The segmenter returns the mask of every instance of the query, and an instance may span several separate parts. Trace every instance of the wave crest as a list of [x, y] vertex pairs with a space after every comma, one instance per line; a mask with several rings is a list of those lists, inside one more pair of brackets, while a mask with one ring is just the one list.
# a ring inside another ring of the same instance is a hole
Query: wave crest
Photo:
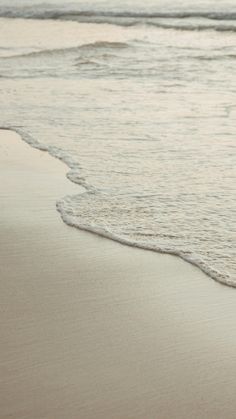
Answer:
[[101, 41], [97, 41], [93, 43], [89, 43], [81, 45], [74, 47], [62, 48], [48, 49], [38, 50], [34, 51], [15, 54], [13, 55], [1, 56], [0, 59], [9, 60], [17, 58], [28, 58], [32, 57], [32, 58], [63, 55], [67, 53], [76, 53], [82, 50], [88, 50], [93, 49], [91, 50], [108, 49], [122, 49], [130, 47], [128, 43], [115, 42]]
[[120, 18], [153, 19], [158, 18], [177, 19], [198, 18], [202, 18], [214, 20], [225, 20], [236, 21], [236, 11], [225, 12], [219, 11], [211, 12], [213, 11], [169, 11], [165, 12], [161, 11], [151, 12], [142, 11], [138, 12], [132, 11], [114, 11], [96, 10], [98, 11], [90, 10], [84, 10], [59, 8], [55, 9], [45, 5], [42, 5], [37, 7], [29, 6], [25, 6], [24, 8], [18, 7], [0, 7], [0, 17], [10, 17], [15, 18], [19, 17], [24, 18], [53, 19], [59, 19], [63, 20], [77, 18], [94, 18], [98, 17], [115, 18]]
[[[228, 31], [236, 31], [236, 11], [229, 12], [195, 11], [184, 11], [162, 12], [164, 11], [150, 12], [120, 11], [108, 11], [102, 10], [96, 11], [90, 10], [66, 9], [65, 8], [54, 9], [48, 6], [44, 6], [32, 7], [17, 7], [13, 8], [7, 7], [0, 8], [0, 16], [10, 18], [20, 18], [31, 19], [72, 21], [92, 23], [112, 24], [122, 26], [127, 26], [141, 24], [145, 24], [167, 29], [190, 30], [213, 30], [225, 32]], [[196, 23], [196, 19], [201, 21]]]

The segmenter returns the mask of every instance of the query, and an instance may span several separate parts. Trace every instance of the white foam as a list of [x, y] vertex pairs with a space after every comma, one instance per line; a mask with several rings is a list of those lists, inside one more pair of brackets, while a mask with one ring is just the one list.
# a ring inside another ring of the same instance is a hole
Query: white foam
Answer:
[[[232, 121], [235, 115], [235, 79], [232, 75], [232, 62], [221, 53], [226, 50], [228, 55], [233, 54], [234, 34], [200, 34], [162, 32], [146, 28], [131, 30], [126, 32], [125, 38], [130, 40], [135, 36], [135, 42], [130, 41], [132, 48], [113, 48], [112, 54], [100, 54], [101, 48], [87, 48], [86, 52], [100, 61], [102, 67], [85, 70], [76, 65], [76, 57], [71, 57], [71, 47], [62, 55], [46, 54], [40, 70], [33, 59], [25, 56], [26, 64], [23, 70], [9, 61], [5, 76], [0, 81], [0, 91], [2, 100], [0, 104], [1, 124], [6, 128], [15, 130], [32, 146], [46, 151], [65, 162], [70, 169], [67, 176], [70, 180], [83, 186], [85, 193], [63, 198], [57, 203], [57, 207], [66, 223], [104, 236], [128, 245], [176, 255], [200, 268], [210, 276], [218, 281], [232, 286], [236, 285], [235, 230], [236, 221], [234, 212], [236, 171], [234, 131]], [[34, 40], [40, 40], [42, 30], [47, 31], [47, 22], [39, 23], [34, 27]], [[112, 42], [120, 42], [124, 37], [123, 29], [112, 29]], [[92, 35], [97, 34], [96, 44], [103, 41], [92, 25]], [[221, 57], [213, 61], [201, 58], [210, 56]], [[24, 43], [24, 34], [19, 48], [28, 47]], [[91, 33], [84, 41], [88, 45], [91, 40]], [[16, 27], [24, 26], [24, 22], [16, 21]], [[105, 39], [110, 37], [106, 31]]]

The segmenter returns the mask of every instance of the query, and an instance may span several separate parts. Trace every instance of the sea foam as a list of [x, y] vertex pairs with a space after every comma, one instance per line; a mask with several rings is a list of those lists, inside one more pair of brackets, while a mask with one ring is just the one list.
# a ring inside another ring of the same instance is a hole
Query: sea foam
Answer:
[[[43, 22], [43, 29], [50, 32], [50, 44], [39, 51], [37, 37], [34, 32], [35, 44], [29, 44], [28, 32], [17, 30], [17, 42], [13, 42], [12, 58], [0, 57], [0, 89], [3, 100], [0, 105], [2, 126], [19, 132], [23, 139], [33, 146], [39, 148], [64, 161], [69, 167], [68, 178], [86, 188], [84, 193], [75, 196], [59, 197], [57, 208], [66, 223], [113, 239], [132, 246], [177, 255], [200, 268], [217, 281], [230, 285], [236, 286], [235, 241], [236, 220], [235, 213], [235, 128], [233, 122], [236, 115], [233, 64], [235, 33], [190, 33], [186, 31], [164, 30], [154, 27], [116, 28], [91, 24], [91, 30], [98, 37], [92, 41], [87, 27], [78, 24], [78, 39], [83, 37], [83, 43], [62, 48], [51, 48], [52, 42], [57, 46], [58, 30], [71, 31], [71, 22]], [[2, 43], [9, 40], [8, 32], [9, 26], [0, 27]], [[38, 30], [38, 41], [42, 36], [41, 22], [36, 27], [32, 20], [32, 30]], [[81, 64], [82, 60], [90, 60], [97, 63], [88, 67]], [[15, 21], [15, 26], [24, 28], [24, 21]], [[29, 47], [35, 49], [27, 54], [21, 52]], [[14, 46], [19, 42], [19, 50]]]

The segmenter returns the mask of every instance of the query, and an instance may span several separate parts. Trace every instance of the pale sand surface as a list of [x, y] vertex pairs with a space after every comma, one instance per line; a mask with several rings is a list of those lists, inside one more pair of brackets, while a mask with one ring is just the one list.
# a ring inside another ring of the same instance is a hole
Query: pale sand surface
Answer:
[[55, 201], [66, 194], [79, 192], [79, 187], [65, 178], [67, 166], [45, 153], [34, 149], [22, 141], [17, 134], [7, 131], [0, 131], [0, 144], [0, 318], [1, 354], [0, 361], [0, 419], [96, 419], [191, 419], [236, 419], [236, 290], [216, 283], [196, 268], [177, 258], [131, 248], [67, 226], [61, 220], [55, 208]]

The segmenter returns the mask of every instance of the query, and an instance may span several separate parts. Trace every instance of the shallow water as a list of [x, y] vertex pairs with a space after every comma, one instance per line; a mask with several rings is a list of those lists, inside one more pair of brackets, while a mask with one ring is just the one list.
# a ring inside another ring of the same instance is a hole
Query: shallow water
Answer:
[[[223, 2], [217, 8], [212, 1], [198, 3], [197, 7], [186, 1], [175, 3], [175, 10], [170, 4], [152, 2], [144, 9], [140, 2], [132, 9], [132, 2], [106, 4], [99, 1], [88, 4], [77, 2], [68, 6], [56, 1], [45, 7], [31, 0], [29, 8], [3, 6], [6, 2], [0, 1], [0, 15], [20, 16], [21, 20], [2, 18], [0, 22], [0, 56], [1, 126], [10, 127], [20, 132], [28, 142], [46, 149], [69, 164], [72, 170], [68, 176], [86, 188], [85, 194], [60, 199], [58, 208], [67, 223], [137, 246], [177, 254], [197, 265], [217, 280], [232, 285], [236, 284], [235, 239], [236, 220], [235, 211], [235, 149], [236, 81], [235, 72], [236, 56], [235, 9], [232, 2]], [[37, 17], [38, 21], [21, 17]]]

